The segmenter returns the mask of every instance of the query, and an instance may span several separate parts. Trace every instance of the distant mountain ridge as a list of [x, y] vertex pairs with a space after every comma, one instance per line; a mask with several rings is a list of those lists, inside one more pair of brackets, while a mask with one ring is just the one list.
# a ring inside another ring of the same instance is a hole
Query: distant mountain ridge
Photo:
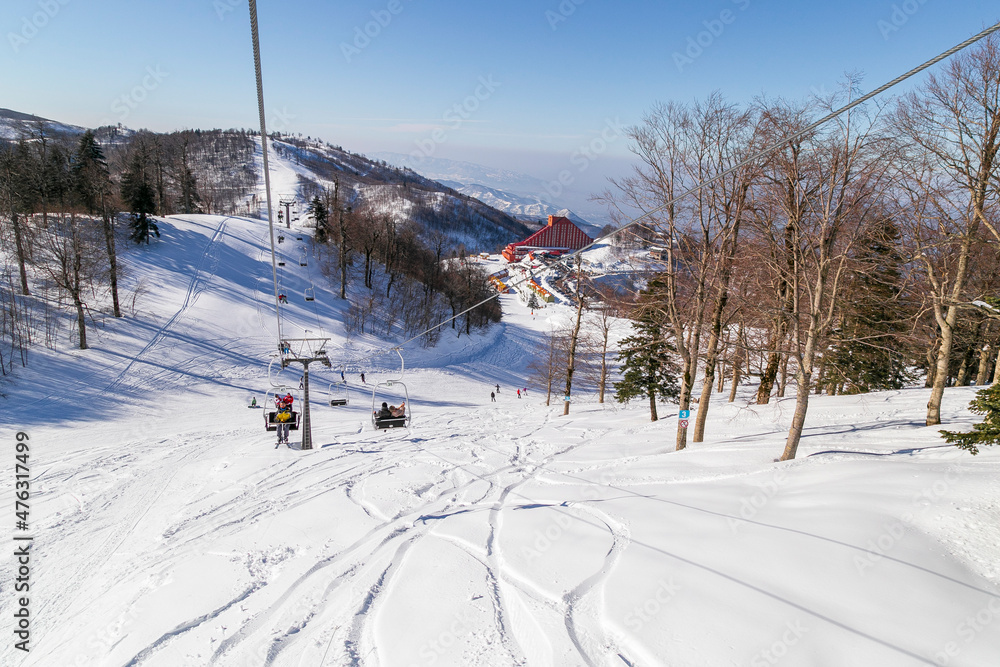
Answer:
[[68, 134], [72, 135], [85, 133], [85, 128], [55, 121], [45, 118], [0, 107], [0, 138], [11, 140], [16, 140], [24, 136], [30, 136], [38, 131], [40, 125], [52, 134]]
[[[306, 201], [332, 187], [335, 180], [340, 183], [342, 200], [352, 205], [367, 204], [391, 214], [399, 222], [407, 221], [416, 225], [420, 235], [429, 239], [443, 234], [448, 250], [497, 251], [508, 243], [524, 238], [531, 231], [518, 216], [498, 210], [472, 196], [409, 169], [358, 154], [318, 139], [275, 133], [271, 135], [273, 149], [294, 165], [298, 180], [295, 190]], [[10, 142], [37, 137], [40, 127], [51, 137], [62, 137], [70, 144], [86, 129], [29, 114], [0, 108], [0, 139]], [[199, 179], [203, 184], [220, 170], [247, 169], [259, 172], [260, 165], [252, 164], [242, 157], [235, 160], [231, 155], [206, 155], [202, 157], [212, 164], [203, 166]], [[97, 140], [103, 144], [126, 144], [147, 131], [109, 126], [96, 129]], [[236, 130], [229, 131], [213, 130], [211, 133], [244, 132]], [[198, 129], [190, 132], [207, 134]]]
[[565, 207], [552, 203], [533, 193], [544, 192], [546, 183], [542, 180], [525, 174], [464, 161], [427, 157], [418, 160], [407, 154], [380, 151], [372, 156], [392, 164], [410, 169], [426, 177], [437, 181], [463, 194], [477, 199], [520, 220], [532, 223], [543, 221], [550, 215], [559, 215], [567, 217], [590, 233], [597, 231], [600, 227]]
[[504, 169], [491, 167], [471, 162], [429, 157], [417, 159], [410, 155], [392, 152], [379, 152], [372, 155], [375, 159], [383, 160], [400, 167], [405, 167], [434, 180], [454, 182], [464, 185], [479, 184], [487, 187], [520, 194], [542, 192], [546, 184], [543, 180], [525, 174]]

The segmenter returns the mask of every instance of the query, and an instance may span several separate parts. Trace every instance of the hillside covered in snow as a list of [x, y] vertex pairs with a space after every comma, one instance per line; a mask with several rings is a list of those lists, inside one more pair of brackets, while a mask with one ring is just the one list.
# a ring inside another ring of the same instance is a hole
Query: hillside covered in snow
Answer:
[[[644, 404], [598, 403], [589, 389], [576, 392], [569, 416], [546, 403], [528, 370], [551, 330], [569, 320], [573, 309], [555, 304], [532, 315], [510, 294], [501, 297], [505, 321], [484, 335], [447, 331], [435, 348], [406, 347], [404, 385], [377, 385], [400, 374], [399, 359], [380, 336], [348, 334], [342, 325], [345, 305], [311, 263], [287, 262], [284, 337], [325, 337], [333, 368], [311, 372], [314, 450], [277, 446], [250, 399], [263, 403], [274, 381], [297, 387], [298, 372], [267, 375], [276, 336], [267, 225], [256, 218], [182, 214], [160, 219], [161, 239], [123, 252], [134, 308], [126, 318], [104, 320], [87, 350], [39, 348], [7, 388], [1, 415], [9, 439], [23, 431], [30, 453], [30, 653], [2, 644], [0, 663], [19, 666], [472, 665], [995, 665], [1000, 654], [1000, 568], [997, 561], [1000, 451], [972, 456], [942, 443], [936, 429], [922, 426], [926, 388], [815, 399], [797, 460], [776, 464], [791, 416], [790, 398], [755, 406], [752, 382], [712, 410], [705, 443], [672, 452], [676, 409], [652, 424]], [[408, 397], [410, 429], [372, 430], [372, 405]], [[972, 388], [955, 388], [945, 396], [944, 417], [949, 427], [968, 427]], [[287, 260], [314, 253], [307, 230], [297, 229], [278, 250]], [[12, 618], [14, 569], [0, 570], [3, 615]], [[344, 371], [350, 404], [331, 408], [325, 399]], [[295, 163], [280, 159], [275, 180], [289, 179]], [[7, 481], [0, 501], [14, 507], [14, 485]]]

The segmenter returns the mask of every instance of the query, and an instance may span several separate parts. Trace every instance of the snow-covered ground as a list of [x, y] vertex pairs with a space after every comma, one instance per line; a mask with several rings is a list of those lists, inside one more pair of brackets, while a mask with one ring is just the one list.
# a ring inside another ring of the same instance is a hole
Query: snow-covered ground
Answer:
[[[315, 268], [296, 261], [309, 239], [285, 241], [286, 336], [328, 336], [335, 365], [346, 361], [351, 403], [343, 408], [313, 405], [315, 450], [279, 447], [248, 400], [264, 396], [275, 329], [266, 225], [254, 219], [188, 215], [162, 221], [160, 242], [128, 251], [129, 289], [143, 283], [136, 314], [92, 332], [92, 350], [37, 351], [2, 406], [8, 442], [19, 429], [31, 436], [31, 653], [15, 650], [10, 632], [0, 651], [0, 664], [30, 667], [101, 666], [544, 665], [1000, 665], [1000, 450], [973, 456], [948, 446], [923, 422], [927, 389], [813, 399], [798, 461], [778, 463], [794, 399], [752, 406], [750, 386], [730, 405], [718, 394], [710, 410], [706, 442], [673, 452], [676, 409], [662, 405], [661, 420], [651, 424], [646, 404], [598, 404], [592, 395], [575, 396], [569, 417], [532, 387], [523, 399], [527, 362], [555, 321], [571, 309], [554, 305], [533, 316], [510, 295], [503, 295], [504, 322], [485, 335], [456, 337], [450, 329], [438, 348], [405, 350], [412, 428], [375, 433], [370, 425], [372, 383], [398, 374], [398, 357], [361, 358], [386, 344], [373, 336], [346, 336], [340, 320], [343, 305]], [[947, 390], [942, 412], [949, 428], [967, 427], [972, 387]], [[10, 625], [15, 605], [13, 556], [0, 569], [0, 613]], [[312, 373], [314, 397], [340, 376], [336, 369]], [[14, 507], [13, 461], [0, 500]], [[317, 289], [314, 303], [302, 299], [310, 282]]]

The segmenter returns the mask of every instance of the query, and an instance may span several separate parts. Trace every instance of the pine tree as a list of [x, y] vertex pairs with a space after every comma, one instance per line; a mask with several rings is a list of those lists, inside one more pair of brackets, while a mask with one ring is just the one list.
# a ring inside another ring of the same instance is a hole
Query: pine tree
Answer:
[[319, 243], [326, 243], [328, 236], [328, 210], [319, 196], [314, 196], [307, 209], [307, 213], [311, 215], [315, 220], [316, 226], [315, 240]]
[[81, 138], [72, 164], [73, 185], [80, 202], [88, 213], [93, 214], [101, 209], [102, 203], [101, 199], [110, 181], [108, 165], [102, 150], [91, 130], [87, 130]]
[[181, 212], [185, 214], [201, 213], [201, 199], [198, 193], [197, 184], [197, 180], [188, 163], [187, 142], [185, 138], [181, 153], [181, 161], [179, 178], [180, 194], [180, 199], [179, 203]]
[[113, 304], [114, 317], [122, 317], [117, 286], [118, 274], [115, 242], [114, 213], [110, 199], [110, 193], [112, 185], [105, 156], [92, 131], [88, 130], [82, 136], [73, 160], [72, 173], [73, 186], [77, 196], [89, 214], [101, 213], [105, 245], [109, 263], [109, 275]]
[[136, 243], [149, 243], [151, 233], [159, 238], [159, 231], [155, 222], [150, 216], [156, 209], [156, 192], [144, 158], [145, 151], [141, 148], [133, 153], [128, 168], [123, 175], [121, 186], [121, 195], [131, 213], [131, 224], [132, 230], [129, 238]]
[[844, 300], [848, 305], [840, 326], [832, 335], [831, 348], [824, 359], [828, 382], [832, 386], [843, 387], [843, 392], [851, 394], [901, 388], [911, 379], [906, 370], [906, 359], [899, 339], [909, 330], [907, 306], [899, 296], [904, 279], [902, 273], [903, 259], [899, 251], [899, 232], [894, 223], [886, 218], [875, 224], [861, 246], [863, 250], [857, 258], [858, 266]]
[[532, 312], [541, 308], [542, 307], [537, 295], [534, 291], [530, 291], [528, 299], [526, 305]]
[[678, 397], [677, 366], [673, 358], [674, 348], [665, 337], [666, 327], [655, 312], [640, 312], [640, 316], [633, 322], [634, 334], [621, 341], [621, 349], [617, 357], [622, 365], [623, 380], [614, 384], [617, 401], [624, 402], [637, 397], [649, 397], [651, 421], [657, 421], [656, 399], [674, 399]]
[[940, 432], [946, 441], [968, 451], [975, 456], [979, 453], [979, 447], [1000, 444], [1000, 382], [977, 392], [976, 396], [970, 404], [971, 411], [976, 414], [985, 415], [985, 420], [973, 426], [973, 431], [964, 433], [941, 430]]

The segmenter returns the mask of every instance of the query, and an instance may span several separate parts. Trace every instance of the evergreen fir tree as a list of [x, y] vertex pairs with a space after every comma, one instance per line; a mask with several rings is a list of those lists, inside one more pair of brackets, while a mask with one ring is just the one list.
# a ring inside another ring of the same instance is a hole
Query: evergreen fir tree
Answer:
[[633, 324], [634, 333], [621, 341], [621, 349], [617, 357], [622, 365], [623, 380], [614, 384], [617, 401], [624, 402], [637, 397], [649, 397], [651, 421], [657, 421], [656, 399], [676, 399], [679, 393], [676, 375], [677, 365], [672, 356], [675, 350], [665, 336], [666, 326], [656, 310], [640, 306], [639, 313]]
[[534, 291], [530, 291], [528, 299], [526, 305], [532, 312], [541, 308], [542, 307], [537, 295]]
[[100, 213], [101, 217], [106, 250], [108, 256], [109, 280], [111, 291], [114, 317], [122, 317], [118, 293], [118, 268], [114, 226], [115, 222], [114, 207], [110, 196], [112, 185], [108, 166], [103, 152], [92, 131], [88, 129], [81, 138], [74, 156], [72, 166], [72, 184], [77, 198], [89, 214]]
[[122, 198], [131, 212], [131, 230], [130, 239], [137, 243], [149, 243], [150, 235], [160, 236], [156, 222], [149, 216], [155, 211], [156, 203], [156, 192], [150, 175], [147, 170], [143, 155], [144, 151], [140, 149], [134, 152], [128, 166], [122, 178], [121, 191]]
[[180, 208], [182, 213], [188, 214], [201, 212], [200, 204], [201, 200], [197, 190], [197, 182], [196, 178], [191, 170], [188, 166], [183, 166], [181, 170], [179, 182], [180, 188]]
[[1000, 444], [1000, 382], [977, 392], [976, 396], [970, 404], [971, 412], [985, 416], [984, 421], [973, 426], [973, 431], [964, 433], [941, 430], [940, 432], [946, 441], [968, 451], [975, 456], [979, 453], [979, 447]]
[[110, 186], [110, 179], [108, 166], [102, 150], [91, 130], [87, 130], [81, 138], [74, 158], [72, 167], [73, 185], [80, 202], [88, 213], [92, 214], [100, 210], [103, 204], [102, 197]]
[[179, 170], [179, 175], [180, 199], [179, 203], [181, 212], [187, 214], [196, 213], [200, 213], [201, 209], [200, 205], [201, 201], [197, 188], [197, 180], [189, 165], [188, 152], [188, 147], [189, 139], [185, 137], [181, 149], [181, 162]]
[[311, 215], [314, 219], [316, 224], [316, 229], [315, 240], [319, 243], [326, 243], [328, 236], [328, 211], [322, 200], [318, 196], [314, 196], [307, 209], [307, 213]]
[[857, 259], [861, 268], [854, 274], [852, 285], [847, 289], [846, 307], [841, 325], [831, 336], [831, 349], [825, 356], [828, 384], [842, 388], [844, 393], [854, 394], [887, 389], [900, 389], [911, 379], [906, 370], [906, 359], [899, 339], [909, 330], [907, 306], [900, 297], [903, 260], [898, 249], [899, 230], [890, 219], [886, 218], [874, 225], [861, 246], [863, 250]]

